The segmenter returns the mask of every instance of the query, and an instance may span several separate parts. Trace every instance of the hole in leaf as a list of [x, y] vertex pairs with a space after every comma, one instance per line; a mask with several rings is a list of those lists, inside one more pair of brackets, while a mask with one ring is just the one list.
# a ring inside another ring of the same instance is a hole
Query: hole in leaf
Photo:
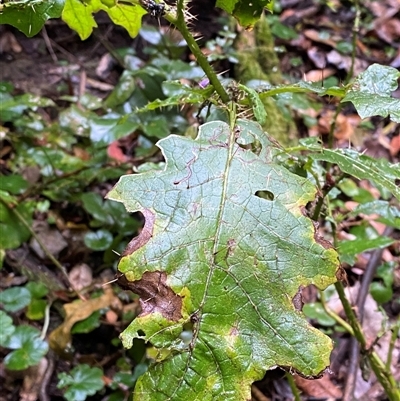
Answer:
[[260, 155], [262, 148], [262, 146], [260, 142], [255, 140], [254, 142], [244, 144], [237, 141], [236, 142], [240, 148], [245, 149], [243, 150], [248, 150], [252, 152], [258, 156]]
[[145, 337], [146, 334], [145, 333], [143, 330], [139, 329], [137, 332], [138, 336], [143, 337]]
[[271, 191], [267, 191], [263, 190], [264, 191], [258, 191], [254, 194], [258, 197], [269, 201], [273, 201], [274, 199], [274, 195]]

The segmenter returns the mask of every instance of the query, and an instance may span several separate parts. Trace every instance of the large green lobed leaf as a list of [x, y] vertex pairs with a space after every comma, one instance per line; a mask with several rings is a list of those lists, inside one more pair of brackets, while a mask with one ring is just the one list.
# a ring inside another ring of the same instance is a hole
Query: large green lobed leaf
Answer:
[[141, 211], [146, 220], [143, 230], [128, 246], [119, 264], [120, 284], [140, 295], [142, 312], [121, 335], [125, 347], [131, 347], [134, 338], [142, 338], [159, 350], [159, 357], [139, 380], [135, 390], [135, 401], [190, 400], [237, 401], [250, 399], [251, 382], [262, 378], [267, 370], [279, 365], [308, 377], [320, 375], [328, 365], [332, 344], [330, 339], [308, 324], [298, 306], [299, 289], [310, 284], [323, 288], [336, 281], [338, 265], [337, 253], [326, 242], [317, 236], [312, 222], [302, 212], [303, 206], [314, 198], [316, 190], [309, 181], [293, 174], [274, 162], [274, 156], [280, 149], [271, 142], [257, 123], [238, 120], [233, 132], [225, 122], [216, 121], [202, 125], [196, 140], [172, 135], [158, 142], [166, 160], [166, 170], [123, 176], [107, 197], [124, 203], [129, 212]]

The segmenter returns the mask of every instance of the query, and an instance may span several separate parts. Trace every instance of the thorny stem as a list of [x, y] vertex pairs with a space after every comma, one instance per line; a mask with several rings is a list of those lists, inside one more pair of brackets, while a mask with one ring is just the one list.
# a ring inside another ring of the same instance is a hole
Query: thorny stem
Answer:
[[317, 221], [319, 217], [324, 201], [326, 197], [333, 188], [337, 186], [337, 185], [345, 176], [345, 174], [341, 174], [335, 181], [332, 185], [326, 186], [325, 184], [325, 191], [323, 187], [323, 192], [322, 196], [318, 199], [312, 218], [315, 221]]
[[[335, 113], [332, 119], [330, 126], [328, 137], [328, 146], [331, 150], [333, 147], [334, 137], [334, 133], [336, 126], [336, 122], [339, 114], [342, 109], [342, 103], [339, 103], [337, 107], [336, 108]], [[332, 163], [327, 163], [328, 168], [331, 164]]]
[[230, 100], [229, 95], [220, 82], [216, 73], [207, 60], [189, 29], [186, 21], [184, 12], [185, 6], [185, 0], [178, 0], [176, 7], [176, 14], [167, 11], [164, 18], [174, 25], [179, 30], [186, 42], [190, 50], [195, 57], [198, 63], [205, 73], [211, 84], [224, 103], [227, 104]]

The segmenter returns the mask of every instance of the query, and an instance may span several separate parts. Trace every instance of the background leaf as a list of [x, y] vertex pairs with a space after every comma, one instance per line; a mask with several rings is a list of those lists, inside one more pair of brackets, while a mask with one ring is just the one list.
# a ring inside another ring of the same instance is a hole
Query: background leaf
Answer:
[[260, 17], [264, 9], [266, 8], [270, 9], [270, 6], [273, 0], [255, 0], [250, 2], [242, 0], [217, 0], [216, 6], [221, 8], [231, 14], [237, 19], [239, 23], [247, 29], [251, 29]]
[[24, 325], [19, 325], [3, 346], [16, 350], [8, 354], [4, 359], [4, 363], [7, 368], [13, 370], [23, 370], [30, 366], [37, 365], [41, 359], [48, 351], [48, 344], [39, 338], [41, 332], [32, 326]]
[[103, 373], [101, 369], [96, 367], [93, 368], [87, 365], [79, 365], [67, 373], [63, 372], [58, 375], [59, 381], [57, 387], [60, 388], [68, 387], [64, 395], [68, 401], [84, 401], [88, 396], [93, 395], [104, 387], [104, 383], [102, 379]]
[[[121, 335], [125, 347], [131, 347], [134, 338], [142, 338], [151, 343], [158, 352], [157, 360], [139, 380], [135, 392], [136, 400], [177, 400], [182, 399], [245, 400], [249, 398], [251, 382], [262, 378], [266, 370], [278, 365], [293, 369], [307, 376], [319, 375], [329, 363], [329, 356], [332, 345], [330, 339], [310, 326], [292, 302], [300, 287], [312, 284], [322, 288], [336, 281], [335, 274], [338, 264], [336, 252], [316, 236], [312, 222], [302, 214], [301, 208], [314, 197], [316, 190], [309, 181], [293, 174], [274, 162], [274, 147], [258, 124], [240, 120], [232, 133], [226, 123], [218, 121], [202, 125], [196, 140], [172, 135], [159, 142], [166, 160], [166, 170], [122, 177], [107, 197], [123, 202], [129, 212], [141, 211], [147, 220], [142, 233], [129, 244], [118, 268], [124, 274], [120, 284], [141, 295], [142, 312]], [[192, 338], [186, 339], [188, 325]]]
[[392, 238], [382, 236], [377, 238], [369, 239], [361, 238], [356, 240], [344, 241], [339, 242], [338, 249], [341, 254], [352, 255], [356, 255], [365, 251], [375, 249], [381, 249], [385, 248], [389, 246], [395, 242]]
[[131, 37], [136, 37], [141, 26], [141, 18], [146, 12], [142, 7], [132, 4], [119, 4], [119, 2], [112, 3], [110, 8], [106, 1], [92, 0], [86, 3], [79, 0], [66, 0], [64, 9], [62, 13], [62, 19], [68, 24], [70, 28], [76, 31], [83, 40], [87, 39], [97, 25], [95, 20], [92, 14], [102, 10], [107, 12], [112, 21], [116, 24], [122, 26], [127, 30]]
[[31, 301], [31, 294], [27, 288], [23, 287], [13, 287], [5, 290], [0, 293], [0, 304], [2, 304], [4, 309], [9, 312], [16, 312], [28, 306]]
[[0, 14], [0, 24], [9, 24], [15, 27], [29, 37], [36, 35], [39, 32], [46, 21], [51, 18], [57, 18], [61, 15], [64, 5], [64, 0], [29, 0], [17, 2], [19, 4], [14, 4], [11, 2], [6, 3]]
[[347, 173], [359, 179], [368, 179], [390, 191], [396, 198], [400, 200], [400, 189], [396, 180], [400, 179], [400, 164], [391, 164], [385, 159], [375, 159], [369, 156], [363, 155], [356, 151], [351, 149], [336, 149], [332, 150], [328, 149], [324, 149], [318, 153], [314, 153], [309, 156], [316, 160], [322, 160], [337, 164], [343, 172]]
[[373, 64], [364, 72], [359, 75], [355, 80], [350, 89], [346, 94], [342, 101], [343, 102], [351, 101], [356, 108], [361, 118], [371, 117], [377, 115], [384, 117], [390, 116], [391, 120], [400, 124], [400, 99], [392, 98], [392, 94], [397, 88], [398, 84], [397, 82], [400, 76], [400, 72], [395, 68], [377, 64]]
[[1, 326], [0, 335], [0, 345], [1, 347], [5, 347], [5, 345], [8, 339], [13, 333], [15, 331], [15, 327], [13, 324], [12, 318], [5, 313], [4, 311], [0, 310], [0, 328]]
[[94, 232], [89, 232], [85, 234], [84, 241], [85, 245], [91, 249], [97, 251], [106, 250], [111, 245], [113, 238], [112, 234], [107, 230], [103, 229], [100, 229]]

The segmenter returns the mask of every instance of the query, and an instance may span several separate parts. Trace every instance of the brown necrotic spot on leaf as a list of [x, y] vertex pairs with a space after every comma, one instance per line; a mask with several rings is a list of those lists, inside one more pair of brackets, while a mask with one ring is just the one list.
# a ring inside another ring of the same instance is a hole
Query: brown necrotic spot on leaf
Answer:
[[349, 284], [347, 278], [347, 274], [345, 270], [341, 265], [336, 272], [336, 277], [338, 281], [345, 282], [348, 286]]
[[125, 250], [121, 256], [126, 256], [131, 254], [143, 246], [149, 241], [153, 234], [153, 230], [155, 219], [155, 214], [148, 209], [143, 209], [142, 213], [145, 219], [145, 223], [143, 228], [139, 235], [132, 239], [128, 244]]
[[303, 286], [300, 286], [297, 292], [293, 298], [292, 299], [292, 303], [297, 311], [301, 311], [303, 307], [304, 304], [302, 294]]
[[140, 280], [132, 281], [128, 281], [122, 273], [118, 278], [118, 284], [125, 290], [130, 290], [140, 296], [141, 314], [138, 316], [144, 316], [153, 313], [160, 313], [162, 316], [171, 321], [179, 321], [182, 317], [181, 311], [182, 307], [182, 298], [178, 295], [166, 284], [167, 278], [166, 273], [157, 271], [155, 272], [145, 272]]
[[[319, 225], [318, 222], [313, 221], [314, 231], [314, 240], [324, 248], [326, 249], [330, 249], [334, 247], [333, 246], [329, 241], [325, 239], [319, 234], [318, 229]], [[304, 213], [302, 209], [303, 215]]]

